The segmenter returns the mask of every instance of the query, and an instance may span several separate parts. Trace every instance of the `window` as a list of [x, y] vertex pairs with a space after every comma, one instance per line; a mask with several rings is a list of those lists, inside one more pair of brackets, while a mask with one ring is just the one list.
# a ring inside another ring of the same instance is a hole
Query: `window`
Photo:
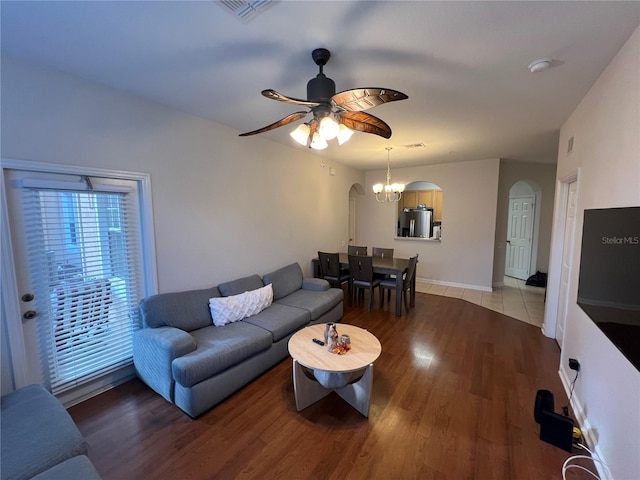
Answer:
[[39, 329], [40, 339], [46, 353], [50, 386], [54, 393], [59, 393], [117, 369], [132, 361], [132, 333], [138, 326], [134, 314], [141, 290], [139, 284], [140, 258], [138, 233], [140, 229], [137, 212], [131, 208], [130, 192], [114, 191], [70, 191], [32, 186], [23, 190], [23, 200], [29, 269], [40, 318]]

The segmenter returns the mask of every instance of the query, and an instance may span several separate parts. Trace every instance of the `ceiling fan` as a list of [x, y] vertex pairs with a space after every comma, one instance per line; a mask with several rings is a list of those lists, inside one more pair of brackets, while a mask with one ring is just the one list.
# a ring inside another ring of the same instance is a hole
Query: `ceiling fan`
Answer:
[[272, 89], [262, 90], [262, 95], [271, 99], [295, 105], [309, 107], [310, 111], [298, 111], [260, 129], [240, 134], [240, 136], [249, 136], [265, 132], [297, 121], [312, 113], [314, 117], [293, 131], [291, 135], [298, 143], [319, 149], [326, 148], [326, 141], [337, 137], [341, 145], [356, 131], [378, 135], [384, 138], [390, 138], [392, 133], [391, 128], [382, 120], [363, 111], [388, 102], [408, 99], [407, 95], [395, 90], [384, 88], [357, 88], [336, 93], [335, 83], [323, 73], [323, 68], [330, 58], [330, 51], [321, 47], [312, 51], [312, 58], [319, 68], [319, 74], [307, 83], [307, 100], [288, 97]]

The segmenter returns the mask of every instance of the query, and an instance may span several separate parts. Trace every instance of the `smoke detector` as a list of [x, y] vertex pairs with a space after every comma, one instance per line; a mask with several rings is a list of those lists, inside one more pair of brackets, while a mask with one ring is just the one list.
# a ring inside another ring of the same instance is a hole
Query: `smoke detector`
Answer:
[[551, 61], [548, 59], [544, 58], [535, 61], [529, 64], [528, 69], [529, 69], [531, 73], [535, 73], [547, 70], [551, 67]]

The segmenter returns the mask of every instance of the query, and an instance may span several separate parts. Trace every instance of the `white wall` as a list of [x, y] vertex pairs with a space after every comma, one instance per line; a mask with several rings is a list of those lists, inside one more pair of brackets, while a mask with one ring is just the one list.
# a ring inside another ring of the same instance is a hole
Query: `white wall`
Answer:
[[427, 181], [438, 185], [443, 191], [442, 242], [426, 242], [418, 240], [395, 239], [396, 229], [395, 224], [397, 204], [378, 203], [372, 192], [372, 184], [386, 181], [386, 170], [367, 172], [366, 178], [365, 195], [358, 198], [357, 243], [363, 245], [394, 248], [396, 256], [408, 256], [420, 254], [417, 270], [417, 278], [437, 283], [491, 291], [492, 285], [492, 275], [498, 181], [500, 159], [483, 160], [392, 169], [392, 181], [407, 184], [417, 181]]
[[[566, 382], [574, 376], [568, 369], [568, 358], [577, 358], [582, 366], [574, 392], [574, 406], [583, 420], [591, 441], [595, 442], [598, 453], [610, 467], [610, 477], [620, 480], [637, 479], [640, 471], [640, 373], [616, 348], [576, 304], [581, 247], [582, 218], [585, 209], [613, 207], [640, 206], [640, 26], [615, 57], [561, 129], [557, 176], [559, 180], [574, 172], [578, 172], [578, 186], [576, 232], [570, 277], [569, 302], [559, 376]], [[551, 258], [557, 258], [562, 248], [562, 228], [553, 228]], [[555, 332], [555, 319], [548, 307], [544, 328], [545, 332]], [[549, 276], [560, 277], [560, 265], [554, 261]], [[566, 146], [570, 136], [574, 137], [573, 153], [566, 155]], [[560, 206], [556, 206], [555, 216], [559, 215]]]
[[239, 138], [238, 132], [218, 124], [58, 73], [20, 64], [4, 57], [2, 65], [2, 157], [146, 172], [151, 173], [160, 290], [165, 291], [211, 285], [242, 275], [265, 272], [296, 260], [309, 273], [311, 259], [319, 249], [337, 250], [342, 239], [347, 238], [349, 189], [353, 183], [363, 181], [363, 173], [337, 164], [330, 164], [336, 171], [335, 177], [319, 165], [322, 161], [302, 148], [287, 148], [259, 137]]
[[[364, 173], [324, 160], [328, 168], [320, 167], [321, 159], [302, 148], [280, 146], [261, 137], [239, 138], [238, 132], [221, 125], [53, 71], [20, 63], [2, 55], [1, 110], [1, 157], [151, 173], [159, 290], [163, 292], [210, 286], [253, 273], [263, 274], [292, 262], [299, 262], [306, 274], [311, 274], [311, 261], [319, 249], [337, 251], [348, 234], [348, 198], [351, 184], [364, 182]], [[336, 176], [330, 176], [328, 166], [335, 168]]]

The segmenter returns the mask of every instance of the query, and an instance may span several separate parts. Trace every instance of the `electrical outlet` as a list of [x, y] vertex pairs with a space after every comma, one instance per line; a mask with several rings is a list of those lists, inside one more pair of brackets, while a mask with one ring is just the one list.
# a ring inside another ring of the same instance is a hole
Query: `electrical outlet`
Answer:
[[578, 360], [573, 358], [570, 358], [569, 361], [569, 367], [571, 370], [578, 371], [580, 370], [580, 364]]

